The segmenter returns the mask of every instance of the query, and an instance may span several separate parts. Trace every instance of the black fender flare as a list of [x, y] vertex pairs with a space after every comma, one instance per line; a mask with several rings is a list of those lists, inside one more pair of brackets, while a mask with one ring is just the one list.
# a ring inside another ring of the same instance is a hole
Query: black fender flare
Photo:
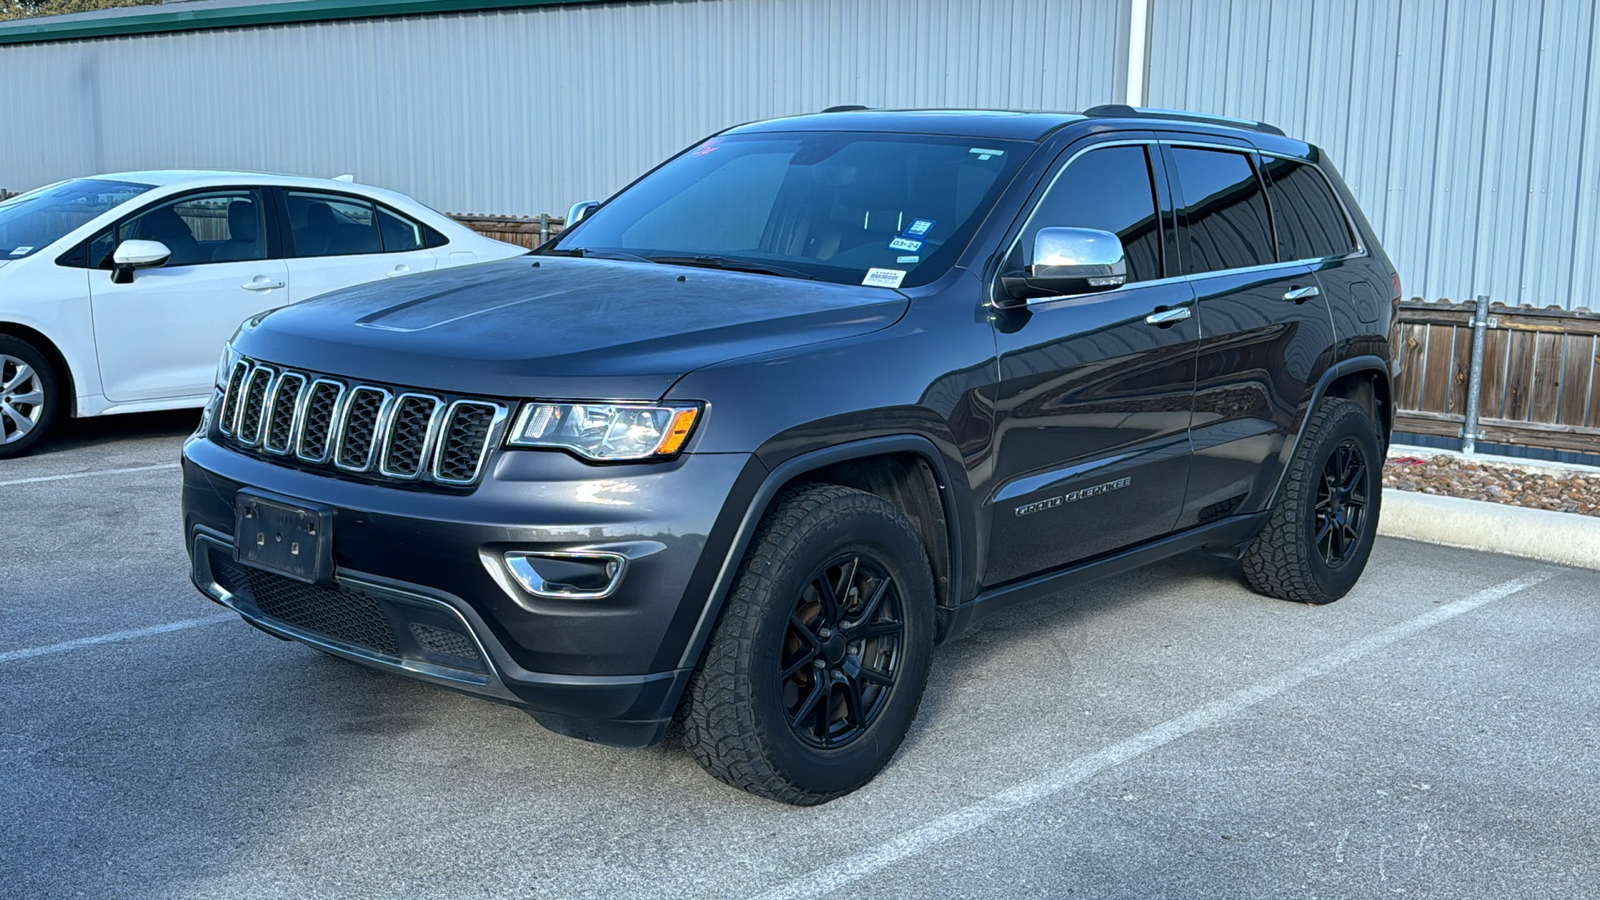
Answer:
[[[1363, 355], [1343, 360], [1329, 367], [1319, 379], [1292, 442], [1286, 442], [1281, 459], [1281, 469], [1277, 483], [1274, 487], [1267, 509], [1275, 508], [1284, 488], [1290, 467], [1303, 439], [1313, 411], [1326, 395], [1332, 383], [1348, 375], [1369, 371], [1387, 383], [1391, 382], [1391, 371], [1389, 362], [1376, 355]], [[1392, 420], [1384, 425], [1392, 431]], [[1392, 383], [1390, 393], [1392, 406]]]
[[783, 486], [802, 473], [828, 465], [892, 453], [911, 453], [923, 458], [933, 470], [945, 518], [950, 557], [951, 598], [958, 606], [963, 589], [964, 526], [950, 476], [950, 465], [933, 441], [922, 435], [907, 434], [875, 437], [822, 448], [795, 456], [771, 469], [746, 505], [738, 528], [724, 558], [700, 616], [683, 651], [678, 667], [690, 670], [697, 667], [731, 589], [733, 580], [753, 538], [756, 528], [772, 499]]

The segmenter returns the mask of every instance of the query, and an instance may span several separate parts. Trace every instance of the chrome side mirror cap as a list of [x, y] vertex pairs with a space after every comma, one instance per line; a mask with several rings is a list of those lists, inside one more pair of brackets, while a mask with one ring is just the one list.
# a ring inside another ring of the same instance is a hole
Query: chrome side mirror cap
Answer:
[[565, 220], [563, 228], [569, 228], [581, 221], [600, 205], [600, 201], [590, 200], [577, 202], [571, 206]]
[[1008, 272], [1001, 277], [1005, 291], [1012, 299], [1024, 301], [1031, 298], [1065, 296], [1103, 291], [1122, 286], [1127, 281], [1125, 253], [1121, 241], [1115, 234], [1103, 230], [1071, 227], [1046, 227], [1037, 232], [1032, 249], [1031, 262], [1022, 272]]
[[133, 271], [141, 268], [158, 267], [165, 264], [171, 256], [171, 251], [164, 243], [157, 241], [132, 239], [124, 241], [115, 249], [112, 259], [113, 263], [112, 282], [120, 284], [130, 283], [133, 279]]

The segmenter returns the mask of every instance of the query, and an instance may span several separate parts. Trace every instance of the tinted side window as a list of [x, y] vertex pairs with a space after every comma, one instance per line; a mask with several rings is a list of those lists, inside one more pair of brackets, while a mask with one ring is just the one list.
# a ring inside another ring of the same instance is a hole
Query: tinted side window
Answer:
[[1171, 150], [1178, 170], [1180, 219], [1184, 222], [1183, 265], [1185, 275], [1273, 263], [1275, 256], [1265, 198], [1248, 156], [1242, 153], [1178, 147]]
[[1030, 252], [1037, 232], [1043, 227], [1081, 227], [1113, 232], [1122, 240], [1127, 261], [1129, 282], [1157, 279], [1162, 275], [1160, 226], [1147, 150], [1141, 146], [1122, 146], [1092, 150], [1071, 162], [1044, 196], [1027, 226], [1020, 242], [1025, 254]]
[[1268, 180], [1268, 195], [1272, 206], [1282, 260], [1316, 259], [1343, 255], [1357, 250], [1346, 217], [1324, 176], [1313, 166], [1292, 159], [1266, 157], [1264, 167]]
[[111, 268], [111, 254], [123, 241], [135, 239], [159, 241], [171, 250], [167, 268], [221, 262], [262, 260], [266, 258], [265, 227], [265, 206], [259, 190], [243, 190], [190, 195], [155, 206], [98, 235], [89, 245], [87, 261], [96, 268]]
[[421, 249], [424, 245], [423, 226], [386, 208], [380, 208], [378, 213], [383, 247], [384, 252], [397, 252]]
[[286, 196], [296, 257], [309, 257], [369, 254], [383, 252], [375, 207], [370, 202], [346, 196], [289, 191]]

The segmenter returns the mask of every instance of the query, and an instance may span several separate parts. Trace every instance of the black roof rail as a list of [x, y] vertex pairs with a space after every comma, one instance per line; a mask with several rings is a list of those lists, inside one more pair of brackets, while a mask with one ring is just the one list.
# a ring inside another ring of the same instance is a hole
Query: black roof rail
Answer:
[[1104, 104], [1087, 109], [1082, 114], [1088, 117], [1129, 118], [1151, 117], [1227, 125], [1279, 136], [1287, 136], [1278, 127], [1262, 122], [1225, 116], [1185, 111], [1131, 106], [1123, 104]]
[[831, 106], [822, 110], [823, 113], [851, 112], [852, 111], [864, 111], [871, 108], [864, 105], [838, 105]]

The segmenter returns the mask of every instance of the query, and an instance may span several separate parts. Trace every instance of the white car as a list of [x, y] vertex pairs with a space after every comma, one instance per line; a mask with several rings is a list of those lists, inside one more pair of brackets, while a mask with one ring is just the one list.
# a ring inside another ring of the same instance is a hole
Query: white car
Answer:
[[125, 172], [62, 182], [0, 202], [0, 458], [22, 455], [38, 443], [60, 415], [89, 416], [202, 406], [210, 396], [218, 352], [240, 323], [250, 316], [358, 283], [524, 254], [526, 249], [486, 238], [401, 194], [340, 180], [226, 172]]

